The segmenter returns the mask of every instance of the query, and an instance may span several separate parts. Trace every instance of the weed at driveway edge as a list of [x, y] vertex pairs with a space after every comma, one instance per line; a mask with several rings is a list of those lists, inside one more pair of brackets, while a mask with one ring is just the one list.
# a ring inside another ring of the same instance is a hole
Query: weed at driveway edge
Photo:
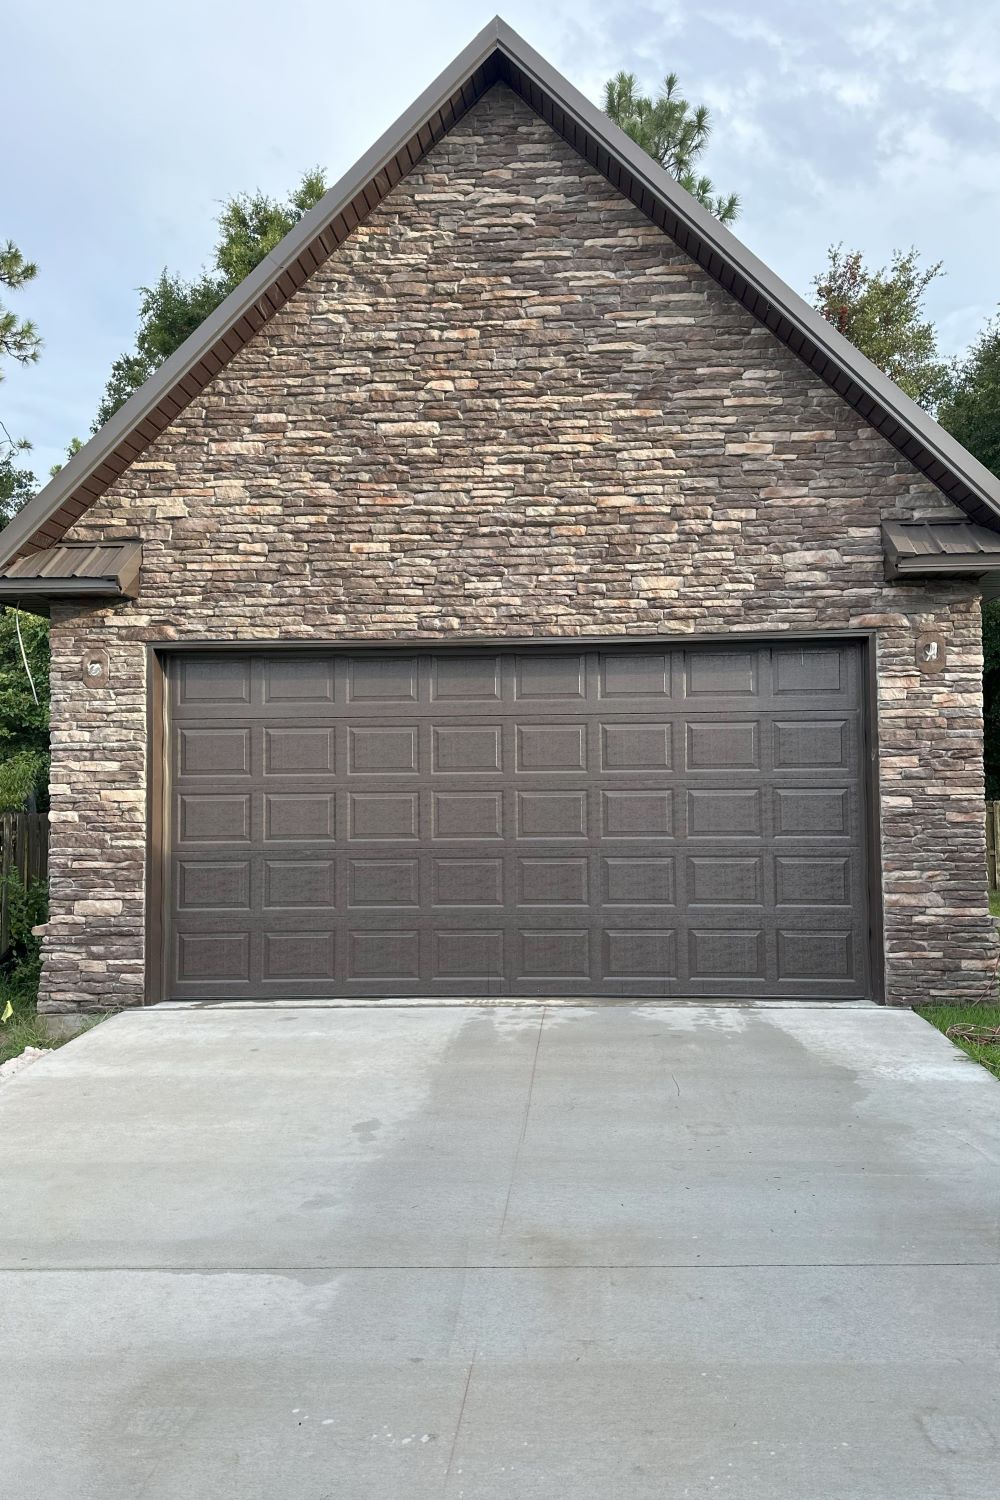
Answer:
[[[1000, 1005], [977, 1005], [951, 1006], [937, 1005], [916, 1007], [917, 1013], [944, 1034], [952, 1025], [1000, 1026]], [[985, 1046], [958, 1040], [950, 1039], [971, 1057], [1000, 1079], [1000, 1046]]]

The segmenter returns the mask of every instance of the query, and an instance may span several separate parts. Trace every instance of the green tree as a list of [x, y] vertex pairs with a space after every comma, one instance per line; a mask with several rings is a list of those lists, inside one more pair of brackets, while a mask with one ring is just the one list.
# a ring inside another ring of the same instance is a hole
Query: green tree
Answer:
[[[0, 811], [45, 803], [48, 761], [48, 621], [34, 616], [20, 616], [16, 610], [0, 609]], [[33, 472], [19, 465], [17, 455], [31, 446], [24, 438], [12, 438], [6, 427], [0, 422], [0, 529], [6, 525], [37, 488]], [[0, 356], [27, 365], [38, 359], [42, 343], [35, 325], [0, 304]], [[37, 275], [37, 265], [26, 260], [14, 244], [9, 241], [0, 248], [0, 287], [17, 291]], [[25, 671], [25, 658], [30, 663], [31, 679]]]
[[2, 440], [4, 450], [0, 455], [0, 530], [6, 525], [34, 492], [36, 487], [35, 476], [31, 470], [19, 466], [16, 459], [17, 446], [8, 440]]
[[982, 605], [982, 628], [984, 661], [983, 687], [985, 797], [992, 801], [1000, 800], [1000, 600], [991, 600]]
[[[957, 361], [952, 371], [951, 387], [939, 406], [938, 419], [944, 427], [993, 473], [1000, 477], [1000, 317], [989, 323], [963, 359]], [[984, 743], [987, 799], [1000, 801], [1000, 599], [983, 604], [984, 694]]]
[[894, 251], [889, 265], [873, 270], [866, 266], [860, 251], [844, 251], [843, 246], [831, 246], [825, 271], [814, 278], [815, 308], [910, 397], [931, 412], [947, 393], [950, 385], [949, 365], [938, 354], [936, 329], [925, 313], [924, 298], [927, 288], [942, 272], [941, 262], [922, 268], [918, 251]]
[[[42, 807], [47, 805], [47, 778], [49, 754], [49, 653], [48, 620], [6, 608], [0, 612], [0, 810], [16, 810], [27, 803]], [[25, 671], [24, 658], [28, 661], [31, 676]]]
[[636, 75], [620, 72], [605, 83], [603, 106], [606, 114], [707, 209], [726, 225], [732, 223], [738, 216], [740, 204], [737, 194], [718, 194], [710, 179], [697, 171], [697, 164], [707, 146], [711, 130], [709, 111], [705, 105], [692, 106], [680, 93], [678, 76], [670, 72], [655, 97], [641, 93]]
[[962, 359], [953, 366], [950, 388], [940, 404], [938, 419], [944, 427], [993, 473], [1000, 477], [1000, 316], [990, 322]]
[[317, 168], [305, 174], [296, 189], [283, 201], [274, 200], [259, 192], [238, 194], [224, 204], [218, 219], [219, 234], [211, 266], [190, 281], [165, 269], [154, 284], [140, 289], [139, 325], [134, 349], [115, 361], [92, 429], [95, 433], [261, 261], [326, 190], [323, 173]]
[[[82, 440], [75, 435], [70, 441], [66, 449], [66, 460], [72, 459], [75, 455], [84, 446]], [[64, 462], [57, 462], [51, 466], [49, 471], [50, 477], [54, 477], [64, 466]]]
[[[41, 340], [33, 321], [20, 319], [0, 302], [0, 357], [11, 358], [22, 364], [34, 362], [38, 358], [41, 346]], [[0, 246], [0, 286], [12, 290], [19, 290], [37, 275], [37, 265], [26, 260], [11, 240]], [[0, 370], [0, 381], [4, 377]]]
[[[34, 477], [30, 470], [19, 468], [15, 455], [28, 449], [30, 445], [26, 439], [13, 437], [0, 420], [0, 528], [6, 523], [34, 489]], [[0, 301], [0, 362], [6, 357], [24, 365], [37, 361], [41, 348], [41, 339], [33, 322], [20, 318]], [[0, 247], [0, 287], [16, 292], [37, 275], [37, 265], [26, 260], [12, 241], [8, 241]], [[4, 372], [0, 363], [0, 383], [4, 378]]]

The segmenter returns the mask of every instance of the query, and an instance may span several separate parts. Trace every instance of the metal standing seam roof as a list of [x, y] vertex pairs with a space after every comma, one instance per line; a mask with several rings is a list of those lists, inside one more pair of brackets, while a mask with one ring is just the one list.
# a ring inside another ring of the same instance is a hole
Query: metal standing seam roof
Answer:
[[64, 543], [11, 560], [0, 573], [0, 604], [18, 604], [37, 613], [47, 611], [52, 600], [58, 598], [87, 600], [133, 598], [138, 596], [142, 549], [139, 540], [101, 543]]
[[495, 83], [503, 82], [732, 295], [974, 521], [1000, 531], [1000, 482], [675, 182], [657, 163], [497, 17], [492, 20], [424, 93], [131, 398], [0, 534], [0, 561], [51, 546], [201, 391], [399, 182]]
[[969, 522], [884, 522], [882, 529], [887, 575], [891, 578], [914, 574], [957, 573], [980, 575], [1000, 568], [1000, 533]]

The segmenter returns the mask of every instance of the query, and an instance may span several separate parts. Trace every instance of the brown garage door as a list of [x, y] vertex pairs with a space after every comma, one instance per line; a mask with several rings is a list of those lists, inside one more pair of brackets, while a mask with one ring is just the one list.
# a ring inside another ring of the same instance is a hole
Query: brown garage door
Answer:
[[177, 998], [502, 994], [849, 998], [868, 995], [868, 906], [865, 862], [861, 648], [851, 642], [817, 644], [445, 652], [182, 654], [169, 658], [166, 913], [162, 942], [167, 994]]

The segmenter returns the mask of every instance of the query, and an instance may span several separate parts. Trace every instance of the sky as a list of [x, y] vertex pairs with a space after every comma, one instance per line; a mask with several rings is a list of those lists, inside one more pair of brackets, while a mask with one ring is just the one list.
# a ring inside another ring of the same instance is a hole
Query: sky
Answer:
[[[12, 239], [40, 267], [37, 279], [6, 302], [37, 323], [45, 344], [37, 365], [10, 369], [0, 389], [0, 421], [34, 445], [25, 462], [43, 479], [73, 436], [87, 437], [112, 361], [134, 342], [139, 289], [163, 269], [194, 276], [210, 257], [220, 203], [237, 191], [257, 189], [283, 197], [307, 168], [320, 164], [333, 183], [494, 15], [497, 0], [442, 0], [414, 7], [397, 0], [281, 0], [173, 0], [168, 8], [132, 0], [49, 0], [6, 9], [0, 123], [0, 240]], [[861, 250], [873, 265], [912, 245], [947, 271], [930, 289], [928, 304], [946, 355], [966, 348], [1000, 301], [1000, 0], [649, 0], [503, 0], [503, 18], [590, 98], [599, 101], [604, 79], [620, 69], [634, 72], [649, 89], [674, 70], [688, 99], [710, 106], [714, 135], [702, 164], [719, 189], [741, 194], [738, 237], [804, 296], [834, 243]]]

